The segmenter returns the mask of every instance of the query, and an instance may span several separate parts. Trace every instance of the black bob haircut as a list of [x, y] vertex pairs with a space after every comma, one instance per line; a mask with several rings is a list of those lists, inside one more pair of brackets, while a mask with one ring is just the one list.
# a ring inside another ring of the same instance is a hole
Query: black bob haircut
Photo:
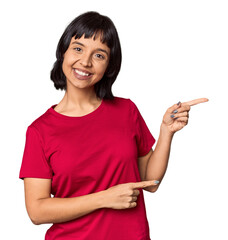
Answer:
[[90, 38], [94, 35], [95, 38], [97, 33], [101, 33], [101, 41], [106, 44], [110, 49], [110, 56], [109, 63], [105, 72], [101, 80], [100, 80], [94, 85], [94, 89], [98, 98], [103, 99], [113, 99], [114, 97], [111, 90], [112, 86], [116, 79], [121, 67], [122, 55], [120, 42], [117, 31], [114, 24], [111, 19], [94, 11], [90, 11], [82, 14], [77, 17], [67, 26], [58, 43], [56, 51], [56, 57], [57, 59], [54, 64], [50, 74], [50, 77], [53, 82], [56, 89], [66, 90], [67, 86], [66, 82], [66, 78], [62, 70], [63, 56], [69, 46], [72, 37], [81, 38], [84, 33], [86, 38]]

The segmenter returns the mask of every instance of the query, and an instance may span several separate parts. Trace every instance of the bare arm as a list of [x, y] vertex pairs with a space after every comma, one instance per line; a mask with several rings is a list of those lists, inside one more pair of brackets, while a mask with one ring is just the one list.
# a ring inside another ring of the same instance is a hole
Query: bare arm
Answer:
[[38, 225], [46, 223], [59, 223], [68, 221], [73, 220], [80, 217], [90, 213], [96, 210], [101, 208], [124, 209], [129, 208], [133, 208], [137, 206], [137, 197], [141, 192], [136, 188], [144, 188], [149, 186], [153, 186], [157, 184], [155, 181], [150, 181], [134, 182], [119, 184], [113, 186], [105, 190], [90, 194], [77, 197], [69, 198], [51, 198], [50, 194], [51, 184], [51, 179], [29, 178], [24, 178], [25, 188], [25, 195], [26, 205], [27, 211], [31, 220], [34, 224]]
[[[164, 116], [160, 129], [160, 133], [158, 141], [156, 147], [154, 151], [149, 159], [146, 171], [146, 180], [157, 179], [161, 182], [165, 174], [168, 164], [172, 140], [175, 133], [180, 130], [188, 124], [188, 119], [189, 115], [190, 107], [197, 104], [206, 102], [209, 100], [206, 98], [197, 99], [187, 102], [174, 104], [172, 107], [168, 108]], [[158, 189], [159, 185], [155, 186], [147, 187], [147, 191], [154, 192]]]
[[[157, 179], [161, 182], [164, 176], [167, 169], [169, 158], [171, 146], [172, 138], [173, 138], [173, 134], [166, 131], [166, 129], [161, 124], [160, 133], [157, 144], [154, 151], [150, 157], [148, 163], [146, 170], [146, 176], [145, 180], [156, 179]], [[156, 192], [160, 184], [156, 185], [158, 186], [151, 186], [144, 189], [150, 192]]]
[[52, 198], [50, 194], [51, 184], [51, 179], [28, 178], [24, 178], [26, 208], [29, 216], [32, 222], [36, 225], [47, 223], [57, 223], [69, 221], [78, 218], [105, 206], [103, 206], [103, 191], [77, 197], [69, 198]]

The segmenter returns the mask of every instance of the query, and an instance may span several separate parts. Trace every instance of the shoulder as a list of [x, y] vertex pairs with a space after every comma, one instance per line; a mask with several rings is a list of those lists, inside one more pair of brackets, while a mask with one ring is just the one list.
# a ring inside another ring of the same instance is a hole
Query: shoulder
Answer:
[[112, 107], [110, 107], [110, 113], [113, 109], [113, 112], [118, 113], [116, 112], [121, 113], [122, 119], [126, 115], [130, 122], [132, 119], [134, 122], [136, 118], [137, 119], [139, 114], [139, 110], [137, 106], [133, 100], [129, 98], [119, 97], [115, 96], [113, 100], [112, 101]]
[[49, 109], [47, 109], [47, 110], [36, 118], [31, 122], [30, 123], [28, 126], [28, 128], [30, 128], [34, 129], [38, 132], [42, 131], [40, 130], [46, 127], [44, 126], [51, 125], [49, 124], [50, 122], [50, 116]]
[[131, 108], [135, 106], [135, 104], [130, 98], [126, 98], [117, 96], [116, 95], [112, 101], [115, 105]]
[[114, 96], [114, 99], [110, 101], [108, 101], [109, 108], [110, 112], [111, 110], [120, 112], [121, 111], [123, 113], [129, 114], [129, 112], [135, 111], [133, 110], [135, 105], [133, 101], [129, 98], [122, 97], [116, 96]]
[[136, 103], [131, 98], [127, 98], [115, 96], [113, 100], [112, 101], [113, 104], [119, 107], [125, 108], [129, 109], [129, 110], [132, 114], [136, 114], [139, 110]]
[[127, 103], [129, 100], [129, 98], [120, 97], [118, 96], [114, 96], [114, 97], [113, 101], [119, 103]]

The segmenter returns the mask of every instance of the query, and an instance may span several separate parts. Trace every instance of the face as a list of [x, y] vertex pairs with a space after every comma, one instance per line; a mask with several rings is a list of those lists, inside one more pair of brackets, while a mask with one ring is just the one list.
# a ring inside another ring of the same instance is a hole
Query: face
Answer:
[[96, 39], [90, 38], [84, 38], [84, 35], [79, 39], [72, 38], [68, 48], [64, 55], [64, 61], [63, 59], [62, 69], [66, 77], [67, 82], [67, 86], [72, 85], [76, 87], [83, 88], [92, 86], [100, 80], [101, 80], [107, 68], [109, 62], [110, 54], [110, 50], [107, 45], [102, 43], [100, 39], [100, 35], [97, 34]]

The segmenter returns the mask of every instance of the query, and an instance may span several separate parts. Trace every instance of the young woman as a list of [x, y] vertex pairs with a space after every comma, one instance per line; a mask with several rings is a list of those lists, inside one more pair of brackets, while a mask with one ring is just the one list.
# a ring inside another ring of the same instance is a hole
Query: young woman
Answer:
[[121, 68], [121, 47], [117, 31], [112, 21], [107, 17], [95, 12], [86, 12], [73, 20], [65, 30], [58, 44], [56, 54], [57, 59], [51, 72], [51, 78], [56, 89], [65, 90], [65, 95], [59, 103], [51, 106], [47, 111], [29, 125], [26, 132], [26, 142], [19, 177], [24, 180], [26, 208], [31, 221], [35, 224], [54, 223], [47, 231], [45, 236], [45, 240], [95, 240], [150, 240], [149, 228], [142, 189], [152, 192], [156, 191], [164, 176], [168, 162], [172, 138], [175, 132], [187, 125], [190, 106], [208, 100], [204, 98], [185, 103], [176, 103], [166, 111], [161, 124], [159, 137], [155, 150], [151, 149], [155, 141], [137, 107], [134, 102], [127, 98], [113, 96], [111, 88]]

